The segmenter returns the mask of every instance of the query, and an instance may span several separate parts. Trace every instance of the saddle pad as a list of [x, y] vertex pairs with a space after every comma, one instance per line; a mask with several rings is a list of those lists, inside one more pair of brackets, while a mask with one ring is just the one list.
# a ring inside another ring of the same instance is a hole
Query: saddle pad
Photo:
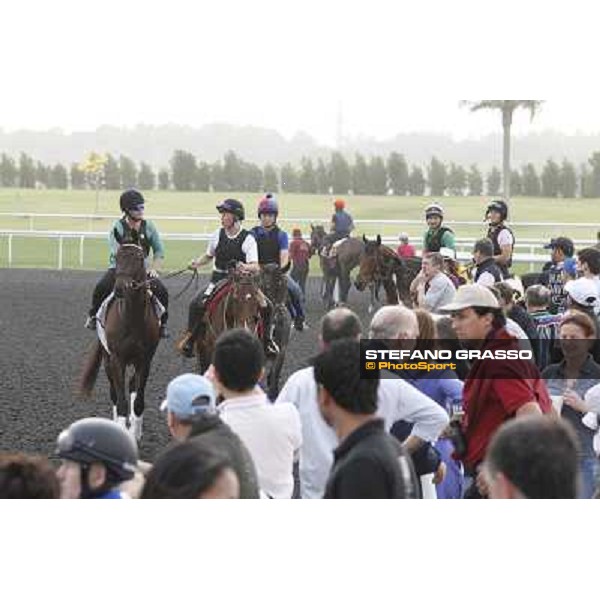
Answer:
[[211, 316], [213, 315], [216, 309], [224, 298], [231, 290], [231, 283], [226, 281], [222, 286], [217, 288], [207, 303], [206, 310], [207, 314]]

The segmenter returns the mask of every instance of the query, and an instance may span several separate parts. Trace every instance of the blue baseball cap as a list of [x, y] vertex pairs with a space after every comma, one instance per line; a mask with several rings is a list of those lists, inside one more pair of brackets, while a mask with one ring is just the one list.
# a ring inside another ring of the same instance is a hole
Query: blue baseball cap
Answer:
[[182, 418], [190, 418], [208, 413], [216, 413], [216, 396], [214, 388], [212, 384], [206, 377], [190, 373], [186, 373], [175, 378], [168, 384], [165, 398], [160, 407], [162, 411], [169, 411]]
[[575, 258], [569, 257], [564, 260], [563, 264], [563, 268], [566, 273], [572, 277], [577, 277], [577, 262]]

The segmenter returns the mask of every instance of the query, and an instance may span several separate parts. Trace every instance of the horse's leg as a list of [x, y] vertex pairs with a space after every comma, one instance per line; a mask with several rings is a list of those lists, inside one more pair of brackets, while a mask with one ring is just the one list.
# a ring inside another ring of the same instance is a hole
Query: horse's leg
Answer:
[[109, 356], [109, 363], [108, 367], [110, 370], [109, 378], [114, 388], [116, 399], [116, 421], [126, 428], [128, 411], [128, 400], [125, 393], [125, 366], [114, 353]]
[[104, 360], [104, 367], [107, 378], [109, 382], [110, 393], [110, 397], [112, 405], [112, 417], [113, 421], [117, 421], [117, 395], [115, 387], [113, 382], [112, 371], [110, 365], [110, 357], [106, 357]]
[[146, 353], [143, 359], [136, 367], [135, 379], [136, 381], [136, 390], [132, 396], [132, 403], [130, 417], [131, 428], [136, 441], [139, 443], [142, 437], [143, 423], [143, 415], [145, 407], [145, 389], [150, 370], [150, 366], [154, 353], [154, 349], [150, 352]]

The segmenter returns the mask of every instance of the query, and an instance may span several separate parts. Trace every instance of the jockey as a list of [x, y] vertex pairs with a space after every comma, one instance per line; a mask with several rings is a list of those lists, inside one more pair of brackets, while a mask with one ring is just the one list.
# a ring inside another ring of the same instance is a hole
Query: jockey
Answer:
[[334, 204], [335, 211], [332, 217], [330, 227], [330, 233], [326, 235], [323, 241], [324, 243], [324, 248], [323, 255], [328, 257], [331, 248], [336, 241], [349, 237], [351, 232], [354, 230], [354, 224], [352, 216], [345, 210], [345, 201], [342, 199], [335, 199]]
[[[191, 260], [190, 267], [196, 269], [214, 260], [214, 264], [210, 284], [192, 299], [189, 309], [187, 331], [178, 345], [180, 352], [187, 357], [192, 357], [194, 341], [204, 333], [203, 318], [207, 302], [215, 290], [217, 284], [227, 278], [229, 265], [233, 262], [241, 263], [240, 268], [248, 272], [259, 273], [258, 250], [255, 238], [247, 230], [242, 228], [241, 223], [246, 216], [242, 203], [235, 199], [226, 199], [216, 207], [220, 214], [222, 227], [213, 234], [204, 256]], [[275, 355], [280, 351], [272, 338], [272, 306], [259, 289], [259, 297], [262, 303], [261, 314], [264, 325], [264, 341], [265, 353], [269, 356]]]
[[[164, 251], [158, 231], [153, 223], [144, 219], [144, 197], [138, 190], [130, 189], [122, 193], [120, 197], [120, 206], [123, 216], [113, 223], [109, 236], [110, 253], [109, 268], [97, 284], [93, 292], [92, 305], [84, 327], [92, 330], [96, 330], [96, 315], [106, 297], [113, 291], [115, 283], [116, 253], [122, 240], [130, 237], [138, 241], [144, 252], [147, 274], [150, 279], [150, 289], [164, 307], [165, 311], [161, 319], [160, 334], [163, 339], [169, 336], [166, 326], [168, 315], [169, 292], [159, 278], [158, 270], [164, 257]], [[149, 254], [151, 248], [153, 253], [152, 266], [149, 265]]]
[[492, 242], [494, 250], [493, 260], [499, 267], [504, 279], [510, 279], [509, 269], [512, 264], [512, 257], [515, 240], [512, 231], [505, 225], [505, 221], [508, 217], [508, 206], [504, 200], [495, 200], [488, 205], [485, 216], [485, 219], [489, 221], [489, 226], [487, 236]]
[[455, 239], [454, 232], [449, 228], [442, 225], [444, 217], [443, 207], [437, 203], [432, 203], [425, 208], [425, 216], [428, 228], [424, 235], [422, 256], [424, 257], [433, 252], [440, 252], [441, 248], [447, 248], [455, 252]]
[[[279, 228], [276, 222], [279, 210], [277, 202], [272, 194], [266, 194], [259, 202], [257, 210], [260, 225], [253, 227], [250, 231], [256, 240], [258, 249], [258, 260], [260, 265], [275, 263], [282, 268], [286, 267], [289, 261], [288, 250], [289, 246], [287, 233]], [[300, 332], [305, 328], [305, 317], [302, 305], [302, 294], [298, 284], [291, 277], [286, 277], [290, 303], [288, 307], [294, 320], [294, 328]]]

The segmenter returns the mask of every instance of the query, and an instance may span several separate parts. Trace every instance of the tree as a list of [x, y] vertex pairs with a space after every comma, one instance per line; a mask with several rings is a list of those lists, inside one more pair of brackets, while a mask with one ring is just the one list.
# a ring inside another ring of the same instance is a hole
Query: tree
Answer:
[[283, 192], [297, 192], [299, 187], [298, 175], [295, 170], [293, 166], [289, 163], [285, 163], [282, 167], [281, 172], [281, 187]]
[[196, 169], [195, 174], [194, 189], [200, 191], [210, 191], [211, 177], [211, 168], [209, 163], [205, 162], [199, 162]]
[[140, 162], [140, 169], [138, 177], [138, 185], [141, 190], [153, 190], [155, 186], [155, 175], [150, 165], [144, 162]]
[[158, 186], [160, 190], [168, 190], [170, 186], [170, 175], [167, 169], [164, 168], [159, 170], [158, 177]]
[[446, 188], [446, 168], [444, 164], [435, 157], [432, 157], [428, 171], [428, 179], [430, 190], [430, 196], [442, 196]]
[[136, 165], [134, 161], [125, 155], [121, 155], [119, 159], [119, 164], [121, 179], [121, 187], [125, 189], [130, 188], [135, 188], [138, 184], [138, 174]]
[[477, 166], [472, 164], [467, 175], [467, 183], [470, 196], [481, 196], [483, 192], [483, 178]]
[[212, 165], [210, 173], [211, 185], [213, 191], [227, 191], [227, 185], [224, 178], [223, 166], [220, 161], [218, 161]]
[[389, 156], [387, 162], [387, 169], [390, 187], [394, 195], [404, 196], [407, 194], [409, 187], [409, 172], [407, 163], [403, 155], [393, 151]]
[[566, 159], [564, 159], [561, 166], [560, 173], [560, 193], [563, 198], [575, 198], [577, 193], [577, 173], [574, 165]]
[[448, 189], [451, 195], [456, 196], [463, 196], [467, 185], [467, 174], [465, 170], [462, 166], [451, 163], [447, 179]]
[[550, 158], [546, 162], [542, 171], [541, 177], [542, 195], [546, 197], [557, 197], [560, 190], [560, 168], [558, 164]]
[[94, 189], [96, 193], [95, 212], [98, 212], [99, 206], [99, 191], [104, 182], [104, 167], [106, 163], [106, 156], [95, 152], [90, 152], [85, 158], [80, 167], [81, 171], [84, 173], [87, 184]]
[[379, 156], [374, 156], [370, 158], [368, 170], [369, 174], [368, 180], [369, 186], [369, 192], [376, 195], [385, 195], [387, 192], [387, 172], [383, 158]]
[[522, 174], [523, 172], [522, 178], [523, 192], [525, 196], [531, 196], [536, 197], [540, 195], [540, 181], [535, 168], [533, 164], [529, 163], [523, 167]]
[[196, 160], [193, 154], [189, 152], [181, 150], [175, 150], [170, 162], [172, 174], [172, 182], [175, 189], [179, 191], [189, 191], [193, 189], [196, 179]]
[[301, 166], [299, 186], [301, 193], [310, 194], [315, 194], [317, 191], [317, 185], [315, 169], [314, 169], [312, 161], [310, 158], [303, 157], [301, 160]]
[[19, 158], [19, 186], [23, 188], [35, 188], [36, 174], [35, 165], [33, 159], [22, 151]]
[[86, 184], [86, 176], [79, 163], [72, 163], [70, 169], [70, 173], [71, 189], [84, 189]]
[[121, 173], [118, 161], [110, 154], [105, 155], [104, 174], [105, 188], [111, 190], [121, 190]]
[[597, 152], [592, 155], [588, 161], [591, 167], [590, 180], [591, 186], [591, 190], [592, 197], [596, 198], [600, 197], [600, 152]]
[[523, 187], [521, 175], [518, 170], [513, 170], [511, 173], [511, 188], [513, 196], [519, 196], [523, 195]]
[[487, 180], [487, 186], [488, 194], [493, 196], [499, 194], [501, 183], [501, 174], [499, 170], [494, 166], [488, 175]]
[[223, 178], [226, 186], [226, 190], [231, 191], [244, 190], [244, 167], [242, 162], [238, 156], [233, 151], [229, 151], [224, 155]]
[[316, 175], [317, 193], [324, 194], [329, 194], [331, 190], [331, 180], [330, 171], [323, 160], [324, 159], [318, 159], [316, 171]]
[[331, 156], [331, 162], [330, 166], [331, 172], [331, 181], [334, 194], [339, 194], [344, 195], [348, 193], [351, 188], [351, 171], [348, 162], [340, 152], [333, 152]]
[[519, 108], [529, 110], [531, 121], [544, 102], [539, 100], [483, 100], [481, 101], [463, 101], [463, 105], [468, 106], [472, 112], [483, 110], [496, 110], [500, 111], [502, 117], [503, 137], [503, 194], [506, 200], [510, 199], [511, 194], [510, 179], [511, 172], [510, 163], [511, 139], [511, 129], [514, 112]]
[[409, 178], [409, 191], [411, 196], [423, 196], [424, 194], [426, 182], [423, 172], [421, 168], [413, 165]]
[[244, 191], [256, 193], [261, 191], [263, 181], [262, 170], [256, 165], [252, 163], [245, 163], [243, 165], [243, 169]]
[[263, 173], [263, 190], [266, 192], [279, 193], [279, 185], [278, 174], [276, 168], [272, 164], [268, 163], [264, 166]]
[[41, 162], [37, 160], [35, 168], [35, 176], [36, 184], [41, 186], [45, 188], [49, 187], [50, 172], [50, 168], [45, 165]]
[[355, 195], [367, 194], [370, 190], [369, 189], [370, 184], [369, 177], [369, 169], [366, 161], [363, 155], [357, 152], [352, 170], [352, 190]]
[[6, 154], [4, 152], [0, 159], [0, 187], [13, 187], [17, 184], [18, 174], [18, 170], [14, 159]]
[[49, 184], [51, 188], [56, 189], [67, 189], [68, 185], [68, 178], [67, 169], [61, 164], [57, 164], [50, 170], [49, 177]]

